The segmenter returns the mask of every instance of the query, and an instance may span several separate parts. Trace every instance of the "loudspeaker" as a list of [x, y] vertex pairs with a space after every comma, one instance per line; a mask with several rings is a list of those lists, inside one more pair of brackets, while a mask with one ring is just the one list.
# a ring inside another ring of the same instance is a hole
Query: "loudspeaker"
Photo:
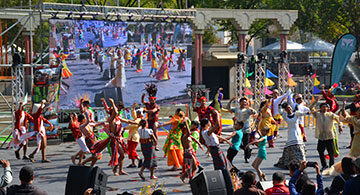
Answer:
[[65, 195], [75, 195], [84, 194], [85, 190], [89, 188], [93, 188], [93, 193], [97, 195], [105, 195], [106, 191], [107, 176], [99, 167], [75, 166], [70, 166], [68, 172], [65, 191]]
[[216, 170], [212, 171], [203, 171], [193, 178], [190, 182], [191, 189], [193, 194], [200, 195], [232, 195], [233, 193], [233, 187], [229, 171], [225, 170]]

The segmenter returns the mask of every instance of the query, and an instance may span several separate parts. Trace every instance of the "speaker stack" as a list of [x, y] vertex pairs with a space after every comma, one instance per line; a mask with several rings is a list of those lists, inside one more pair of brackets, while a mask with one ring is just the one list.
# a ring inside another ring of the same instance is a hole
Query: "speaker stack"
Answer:
[[93, 194], [100, 195], [105, 195], [106, 192], [107, 176], [99, 167], [75, 166], [70, 166], [68, 172], [65, 191], [65, 195], [75, 195], [84, 194], [85, 190], [89, 188], [93, 188]]

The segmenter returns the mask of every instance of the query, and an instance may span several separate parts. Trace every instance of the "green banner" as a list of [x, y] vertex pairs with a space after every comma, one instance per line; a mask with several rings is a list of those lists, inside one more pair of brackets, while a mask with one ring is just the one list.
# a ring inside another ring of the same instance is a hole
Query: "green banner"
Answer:
[[335, 84], [333, 83], [338, 83], [341, 79], [348, 63], [356, 47], [357, 41], [355, 36], [351, 34], [344, 34], [337, 42], [333, 53], [332, 62], [331, 81], [331, 85]]

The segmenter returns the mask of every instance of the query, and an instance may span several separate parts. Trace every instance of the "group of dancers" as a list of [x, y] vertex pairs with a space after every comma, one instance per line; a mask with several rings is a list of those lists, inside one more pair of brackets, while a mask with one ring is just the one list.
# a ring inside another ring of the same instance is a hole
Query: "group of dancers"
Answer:
[[[127, 153], [131, 163], [127, 168], [141, 167], [139, 175], [145, 181], [143, 173], [145, 169], [150, 169], [150, 178], [154, 179], [157, 162], [156, 152], [160, 150], [158, 140], [158, 130], [170, 125], [167, 137], [162, 148], [171, 171], [182, 170], [180, 179], [185, 182], [186, 177], [191, 180], [197, 170], [203, 170], [196, 156], [198, 148], [205, 150], [208, 155], [212, 157], [214, 170], [230, 170], [233, 166], [233, 160], [241, 148], [244, 150], [244, 159], [247, 164], [252, 154], [251, 145], [257, 145], [258, 153], [251, 166], [257, 171], [260, 181], [266, 180], [266, 176], [260, 169], [261, 162], [267, 159], [266, 142], [270, 148], [275, 147], [275, 139], [279, 135], [278, 128], [283, 119], [287, 125], [287, 139], [282, 156], [274, 166], [288, 169], [291, 164], [298, 163], [306, 160], [305, 148], [306, 136], [304, 129], [304, 116], [312, 114], [316, 121], [315, 136], [318, 140], [317, 148], [323, 171], [334, 164], [334, 159], [339, 153], [337, 143], [337, 130], [342, 133], [342, 122], [348, 123], [352, 130], [351, 150], [349, 155], [355, 157], [360, 155], [359, 137], [360, 125], [360, 94], [356, 95], [353, 103], [347, 106], [345, 100], [341, 109], [330, 88], [327, 92], [322, 86], [322, 95], [314, 101], [307, 107], [301, 94], [294, 94], [290, 88], [282, 95], [275, 89], [272, 96], [268, 96], [262, 101], [258, 110], [251, 107], [252, 101], [245, 97], [239, 98], [235, 97], [230, 100], [226, 107], [222, 106], [221, 100], [223, 95], [220, 88], [212, 104], [207, 105], [207, 99], [196, 94], [192, 103], [193, 111], [198, 114], [198, 120], [190, 121], [189, 116], [189, 108], [188, 104], [185, 111], [179, 108], [175, 112], [170, 121], [159, 124], [159, 117], [160, 107], [156, 103], [156, 97], [157, 89], [155, 84], [147, 85], [148, 101], [145, 101], [146, 93], [141, 98], [142, 107], [134, 103], [131, 110], [132, 120], [126, 119], [121, 115], [124, 105], [109, 98], [110, 107], [103, 98], [103, 107], [109, 115], [106, 122], [97, 123], [94, 119], [94, 112], [90, 106], [90, 102], [86, 100], [81, 100], [80, 109], [80, 114], [71, 113], [69, 126], [81, 150], [71, 157], [73, 164], [78, 157], [78, 165], [84, 165], [91, 161], [91, 166], [101, 159], [103, 150], [107, 147], [111, 157], [109, 164], [113, 169], [114, 175], [127, 175], [123, 169], [124, 161]], [[44, 100], [39, 107], [32, 115], [24, 111], [24, 104], [20, 104], [15, 114], [16, 121], [13, 135], [12, 146], [16, 147], [15, 156], [20, 159], [19, 151], [22, 147], [24, 151], [24, 158], [34, 160], [34, 156], [38, 150], [42, 150], [42, 162], [50, 162], [46, 157], [46, 136], [44, 123], [49, 123], [49, 131], [54, 127], [41, 115], [45, 106]], [[233, 132], [226, 137], [222, 136], [221, 112], [230, 112], [234, 114], [233, 121]], [[27, 139], [32, 136], [36, 136], [38, 147], [28, 156], [26, 155], [27, 147]], [[101, 140], [96, 138], [93, 128], [101, 125], [108, 137]], [[220, 145], [223, 141], [230, 145], [226, 154], [221, 150]], [[27, 126], [28, 120], [34, 124], [34, 131], [28, 133]], [[136, 149], [140, 142], [143, 159], [137, 154]], [[129, 130], [127, 140], [122, 136], [125, 129]], [[326, 99], [317, 109], [316, 104], [322, 98]], [[329, 165], [324, 154], [325, 148], [328, 153]], [[238, 106], [231, 107], [234, 100], [238, 100]], [[84, 154], [92, 154], [87, 159], [83, 159]], [[344, 110], [350, 109], [350, 115]], [[338, 128], [334, 125], [338, 122]]]

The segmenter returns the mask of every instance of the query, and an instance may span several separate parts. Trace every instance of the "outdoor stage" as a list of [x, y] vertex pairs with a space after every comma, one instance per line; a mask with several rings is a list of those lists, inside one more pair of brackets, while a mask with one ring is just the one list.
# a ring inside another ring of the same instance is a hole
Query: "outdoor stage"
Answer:
[[[22, 166], [31, 165], [35, 168], [35, 178], [34, 185], [46, 190], [51, 195], [55, 195], [62, 194], [65, 189], [66, 180], [68, 168], [71, 164], [70, 156], [77, 152], [79, 148], [76, 142], [71, 142], [53, 146], [48, 146], [47, 151], [48, 158], [53, 163], [44, 164], [40, 162], [41, 155], [37, 154], [35, 163], [15, 159], [14, 150], [1, 150], [2, 158], [10, 161], [13, 172], [14, 180], [11, 184], [19, 184], [18, 174]], [[129, 176], [113, 176], [111, 167], [107, 166], [109, 159], [109, 155], [105, 149], [103, 159], [96, 164], [106, 172], [109, 176], [107, 185], [108, 189], [107, 194], [120, 194], [127, 191], [137, 194], [144, 185], [150, 185], [149, 173], [147, 170], [144, 175], [148, 179], [143, 182], [138, 176], [139, 168], [124, 168], [125, 171], [129, 173]], [[158, 182], [159, 186], [164, 183], [164, 190], [170, 194], [191, 194], [190, 184], [183, 184], [179, 177], [181, 171], [171, 172], [168, 166], [161, 150], [157, 154], [159, 162], [158, 168], [155, 174], [159, 177]], [[281, 138], [275, 139], [275, 148], [267, 148], [268, 155], [268, 159], [263, 162], [260, 167], [263, 172], [267, 175], [268, 180], [271, 180], [272, 174], [276, 171], [281, 171], [286, 174], [286, 179], [289, 180], [288, 171], [277, 168], [273, 166], [277, 161], [282, 153], [283, 147], [287, 139], [287, 130], [283, 128], [280, 132]], [[308, 140], [306, 144], [307, 161], [319, 161], [318, 153], [316, 149], [317, 141], [314, 137], [314, 129], [310, 128], [305, 128]], [[349, 145], [350, 136], [348, 127], [346, 126], [343, 134], [339, 135], [339, 140], [340, 156], [335, 161], [339, 161], [349, 153], [349, 149], [344, 148]], [[252, 157], [249, 164], [245, 164], [243, 158], [243, 151], [240, 151], [234, 160], [234, 165], [242, 171], [247, 171], [249, 170], [256, 171], [250, 166], [257, 154], [257, 148], [253, 147]], [[212, 160], [205, 155], [205, 152], [199, 149], [197, 156], [200, 162], [205, 168], [205, 170], [213, 170]], [[308, 168], [305, 170], [309, 173], [311, 180], [316, 181], [316, 174], [314, 168]], [[324, 176], [324, 187], [330, 186], [333, 177]], [[162, 147], [165, 141], [166, 136], [160, 136], [159, 146]], [[228, 144], [222, 144], [221, 148], [225, 153], [228, 148]], [[124, 167], [130, 164], [130, 160], [126, 157], [124, 163]], [[139, 145], [137, 151], [142, 158], [142, 156]], [[34, 148], [30, 147], [29, 152]], [[228, 132], [223, 133], [228, 135]]]

